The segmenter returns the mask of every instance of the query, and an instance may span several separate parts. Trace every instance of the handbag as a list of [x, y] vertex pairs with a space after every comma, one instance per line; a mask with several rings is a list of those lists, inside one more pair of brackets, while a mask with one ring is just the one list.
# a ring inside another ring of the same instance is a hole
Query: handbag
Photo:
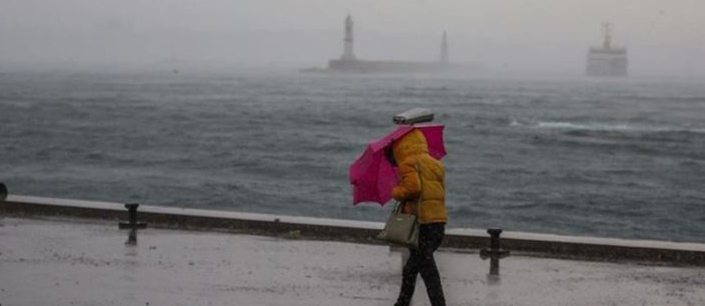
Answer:
[[405, 214], [400, 212], [401, 202], [397, 202], [385, 225], [384, 229], [378, 234], [377, 238], [386, 241], [390, 243], [404, 246], [416, 249], [418, 245], [419, 224], [416, 215], [410, 214]]
[[405, 246], [410, 248], [417, 249], [418, 245], [419, 227], [418, 216], [421, 203], [421, 192], [423, 185], [420, 171], [418, 171], [418, 162], [417, 164], [417, 172], [419, 172], [420, 188], [419, 195], [415, 204], [416, 210], [416, 215], [410, 213], [406, 214], [401, 212], [402, 202], [397, 201], [393, 210], [386, 222], [383, 230], [378, 234], [377, 238], [388, 242], [394, 244]]

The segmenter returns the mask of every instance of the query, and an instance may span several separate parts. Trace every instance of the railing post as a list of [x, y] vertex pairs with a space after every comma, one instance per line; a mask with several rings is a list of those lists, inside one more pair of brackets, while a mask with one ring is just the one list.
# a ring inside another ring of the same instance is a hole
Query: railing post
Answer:
[[501, 249], [500, 238], [500, 234], [502, 233], [502, 229], [495, 228], [491, 228], [486, 231], [490, 234], [490, 247], [481, 250], [480, 255], [483, 260], [489, 258], [490, 258], [490, 268], [489, 275], [494, 276], [499, 276], [499, 263], [500, 259], [509, 256], [510, 252], [506, 250]]
[[137, 221], [137, 209], [140, 205], [136, 203], [129, 203], [124, 205], [128, 211], [128, 222], [119, 222], [119, 229], [129, 229], [128, 238], [126, 242], [127, 245], [137, 245], [137, 237], [136, 233], [138, 229], [146, 228], [146, 223]]
[[129, 203], [124, 205], [128, 211], [128, 222], [119, 222], [119, 229], [137, 229], [146, 227], [146, 223], [137, 221], [137, 209], [140, 205], [136, 203]]

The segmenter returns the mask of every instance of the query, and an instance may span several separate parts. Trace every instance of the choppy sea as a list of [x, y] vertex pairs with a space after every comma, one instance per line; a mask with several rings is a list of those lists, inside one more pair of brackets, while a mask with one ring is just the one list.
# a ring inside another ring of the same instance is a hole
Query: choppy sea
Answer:
[[383, 221], [391, 207], [374, 204], [351, 205], [351, 188], [348, 182], [348, 167], [363, 151], [367, 143], [393, 130], [392, 115], [416, 106], [434, 110], [437, 122], [446, 125], [447, 202], [450, 227], [500, 227], [506, 230], [588, 236], [705, 242], [705, 85], [704, 79], [536, 79], [479, 77], [368, 76], [338, 76], [299, 74], [295, 72], [243, 73], [238, 72], [198, 73], [163, 71], [141, 72], [34, 72], [0, 72], [0, 179], [13, 194], [125, 202], [169, 206], [378, 221]]

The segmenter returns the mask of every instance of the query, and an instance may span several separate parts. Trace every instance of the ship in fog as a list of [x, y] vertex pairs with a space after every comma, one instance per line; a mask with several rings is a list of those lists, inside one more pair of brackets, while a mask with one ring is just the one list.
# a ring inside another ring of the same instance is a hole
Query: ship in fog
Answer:
[[603, 25], [604, 38], [602, 47], [591, 47], [588, 52], [586, 67], [586, 76], [609, 77], [626, 77], [628, 74], [628, 61], [626, 48], [617, 48], [612, 46], [612, 35], [610, 25], [609, 23], [604, 23]]
[[441, 40], [440, 53], [438, 60], [434, 61], [406, 61], [366, 60], [358, 59], [354, 53], [353, 26], [352, 16], [348, 15], [345, 20], [345, 32], [343, 42], [343, 52], [339, 59], [333, 59], [329, 61], [327, 69], [307, 69], [302, 71], [307, 72], [332, 72], [355, 73], [430, 73], [461, 72], [469, 70], [469, 66], [457, 63], [451, 63], [449, 59], [448, 42], [446, 33], [444, 32]]

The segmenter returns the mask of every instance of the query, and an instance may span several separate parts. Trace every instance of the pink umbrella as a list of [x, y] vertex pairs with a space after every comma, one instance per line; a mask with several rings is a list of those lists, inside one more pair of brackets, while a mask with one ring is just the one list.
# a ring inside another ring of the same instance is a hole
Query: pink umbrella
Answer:
[[443, 141], [443, 125], [420, 125], [416, 126], [400, 125], [396, 130], [380, 139], [369, 143], [365, 151], [350, 167], [349, 175], [350, 177], [350, 182], [353, 186], [353, 205], [363, 202], [376, 202], [382, 205], [386, 204], [391, 198], [391, 190], [397, 183], [396, 169], [391, 165], [385, 156], [385, 148], [415, 128], [420, 130], [424, 135], [428, 144], [429, 150], [429, 154], [433, 157], [440, 160], [446, 153]]

